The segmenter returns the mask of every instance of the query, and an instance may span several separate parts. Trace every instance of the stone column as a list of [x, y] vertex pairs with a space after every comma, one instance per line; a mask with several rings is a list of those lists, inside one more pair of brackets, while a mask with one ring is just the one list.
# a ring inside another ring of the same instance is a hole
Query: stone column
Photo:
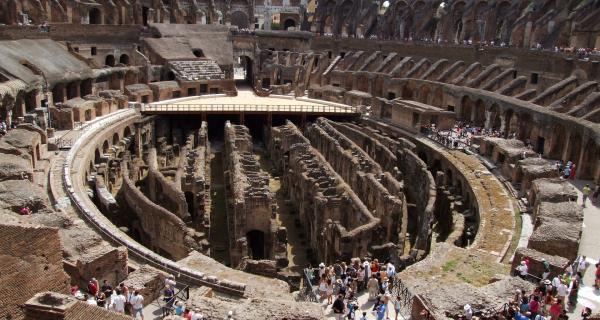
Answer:
[[495, 115], [491, 110], [487, 109], [485, 111], [485, 123], [484, 125], [485, 129], [490, 129], [492, 125], [492, 120]]

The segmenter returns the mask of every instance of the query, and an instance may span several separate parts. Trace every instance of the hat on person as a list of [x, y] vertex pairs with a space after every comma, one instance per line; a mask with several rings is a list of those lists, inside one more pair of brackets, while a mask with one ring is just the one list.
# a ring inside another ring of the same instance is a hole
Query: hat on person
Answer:
[[325, 264], [324, 263], [320, 263], [319, 266], [320, 268], [324, 268], [325, 266]]
[[471, 306], [468, 304], [467, 303], [464, 307], [465, 312], [466, 311], [471, 310]]
[[544, 258], [542, 258], [541, 261], [544, 262], [547, 260]]
[[521, 261], [521, 265], [526, 265], [526, 262], [525, 261]]

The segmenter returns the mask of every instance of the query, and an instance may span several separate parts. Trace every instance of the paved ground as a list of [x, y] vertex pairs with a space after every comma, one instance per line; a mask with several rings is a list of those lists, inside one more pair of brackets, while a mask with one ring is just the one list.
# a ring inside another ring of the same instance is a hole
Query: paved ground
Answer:
[[[593, 204], [589, 198], [584, 209], [584, 220], [582, 237], [579, 250], [579, 255], [585, 255], [590, 265], [585, 272], [584, 277], [583, 285], [579, 292], [578, 304], [576, 308], [570, 311], [575, 319], [579, 319], [583, 306], [588, 306], [593, 308], [595, 312], [600, 312], [600, 291], [593, 288], [595, 273], [595, 264], [600, 257], [600, 246], [597, 245], [600, 243], [600, 204], [598, 201]], [[578, 203], [582, 204], [582, 195], [581, 190], [586, 183], [590, 183], [590, 187], [595, 186], [589, 181], [576, 180], [571, 182], [577, 188], [579, 195]]]
[[339, 104], [323, 102], [324, 103], [318, 103], [311, 101], [300, 100], [293, 98], [289, 99], [281, 97], [260, 97], [255, 95], [252, 91], [246, 90], [240, 90], [236, 97], [226, 96], [177, 99], [175, 102], [165, 101], [148, 104], [142, 111], [151, 112], [160, 112], [171, 113], [179, 111], [184, 112], [209, 112], [213, 111], [250, 112], [290, 112], [297, 113], [301, 112], [318, 113], [338, 113], [342, 114], [351, 113], [356, 113], [356, 108]]

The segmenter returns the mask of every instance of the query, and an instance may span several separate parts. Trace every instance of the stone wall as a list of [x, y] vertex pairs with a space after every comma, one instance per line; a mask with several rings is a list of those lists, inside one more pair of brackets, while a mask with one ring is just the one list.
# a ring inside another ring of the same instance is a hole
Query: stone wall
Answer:
[[298, 219], [303, 225], [310, 245], [319, 261], [330, 262], [337, 260], [347, 261], [353, 257], [361, 257], [367, 255], [371, 245], [381, 241], [380, 237], [386, 233], [380, 219], [374, 216], [350, 187], [319, 152], [310, 145], [310, 141], [303, 136], [296, 126], [289, 121], [286, 125], [272, 128], [268, 142], [270, 155], [283, 175], [282, 180], [282, 187], [289, 196], [290, 201], [298, 207]]
[[140, 221], [141, 230], [147, 235], [151, 248], [159, 248], [175, 259], [179, 260], [187, 256], [191, 248], [186, 244], [187, 228], [184, 223], [179, 217], [160, 206], [154, 203], [143, 194], [135, 185], [129, 176], [129, 171], [128, 164], [124, 161], [121, 166], [123, 174], [123, 182], [122, 186], [124, 195], [128, 205], [135, 213]]
[[9, 222], [4, 219], [3, 224], [0, 225], [0, 267], [1, 274], [0, 283], [2, 290], [0, 290], [0, 317], [10, 319], [21, 319], [24, 315], [21, 305], [37, 292], [49, 290], [65, 293], [69, 293], [69, 278], [62, 268], [62, 252], [58, 229], [27, 224], [18, 224]]
[[[285, 242], [281, 243], [276, 235], [277, 225], [275, 218], [276, 205], [274, 200], [274, 196], [269, 189], [269, 174], [261, 170], [257, 157], [253, 153], [253, 146], [248, 128], [238, 125], [233, 125], [227, 122], [225, 126], [224, 165], [226, 169], [227, 195], [227, 217], [229, 228], [231, 264], [235, 266], [241, 262], [243, 257], [249, 256], [255, 259], [267, 259], [278, 260], [278, 265], [287, 266], [287, 251]], [[260, 232], [263, 238], [253, 238], [252, 233]]]
[[403, 188], [390, 172], [384, 172], [379, 165], [364, 151], [351, 140], [338, 131], [328, 120], [321, 118], [307, 128], [307, 136], [313, 146], [324, 156], [334, 169], [344, 180], [373, 214], [375, 217], [379, 218], [385, 231], [378, 242], [382, 243], [391, 242], [397, 245], [401, 253], [404, 249], [407, 221], [407, 212]]

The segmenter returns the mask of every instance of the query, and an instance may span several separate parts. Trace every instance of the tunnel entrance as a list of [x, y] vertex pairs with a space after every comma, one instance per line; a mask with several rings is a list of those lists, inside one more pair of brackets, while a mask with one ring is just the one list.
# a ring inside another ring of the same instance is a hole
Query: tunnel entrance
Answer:
[[265, 237], [263, 232], [258, 230], [252, 230], [247, 233], [246, 237], [248, 242], [248, 248], [250, 252], [252, 259], [259, 260], [265, 258]]

